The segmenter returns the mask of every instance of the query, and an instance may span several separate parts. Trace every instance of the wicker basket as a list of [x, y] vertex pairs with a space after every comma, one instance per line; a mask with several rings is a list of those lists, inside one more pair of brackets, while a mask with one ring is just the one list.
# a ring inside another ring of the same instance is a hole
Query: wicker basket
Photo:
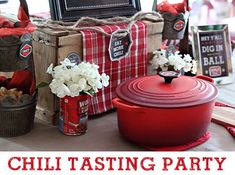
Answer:
[[11, 106], [0, 106], [0, 136], [3, 137], [8, 137], [19, 136], [27, 133], [30, 132], [33, 127], [34, 123], [34, 118], [36, 109], [36, 105], [37, 101], [36, 96], [30, 103], [25, 105]]

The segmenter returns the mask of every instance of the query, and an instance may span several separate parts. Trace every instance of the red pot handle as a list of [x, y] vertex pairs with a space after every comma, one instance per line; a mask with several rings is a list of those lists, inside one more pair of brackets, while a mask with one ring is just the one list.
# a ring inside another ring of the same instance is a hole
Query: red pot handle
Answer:
[[143, 112], [143, 108], [135, 105], [125, 103], [124, 101], [118, 98], [115, 98], [112, 100], [114, 107], [122, 109], [128, 111]]
[[214, 80], [210, 77], [202, 75], [199, 75], [195, 77], [209, 82], [213, 84], [214, 84]]

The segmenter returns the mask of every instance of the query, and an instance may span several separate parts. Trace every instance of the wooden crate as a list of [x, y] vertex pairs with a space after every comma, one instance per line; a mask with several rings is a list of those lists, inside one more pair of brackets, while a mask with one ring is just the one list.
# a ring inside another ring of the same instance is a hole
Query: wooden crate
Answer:
[[[77, 54], [82, 60], [83, 50], [82, 41], [82, 37], [81, 33], [65, 31], [56, 31], [49, 29], [45, 29], [38, 28], [33, 34], [33, 50], [35, 67], [36, 77], [37, 84], [41, 82], [51, 82], [51, 76], [45, 72], [51, 63], [55, 65], [72, 53]], [[39, 89], [38, 103], [37, 108], [37, 116], [41, 119], [50, 123], [55, 124], [59, 110], [59, 103], [58, 98], [53, 95], [50, 91], [49, 87]], [[150, 57], [153, 51], [160, 48], [161, 44], [162, 37], [163, 21], [156, 21], [153, 19], [149, 19], [144, 21], [147, 25], [147, 51]]]

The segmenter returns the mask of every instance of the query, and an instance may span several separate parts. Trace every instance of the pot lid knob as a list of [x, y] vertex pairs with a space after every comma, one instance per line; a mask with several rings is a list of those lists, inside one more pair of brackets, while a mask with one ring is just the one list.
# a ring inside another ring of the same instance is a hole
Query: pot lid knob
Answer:
[[174, 78], [178, 78], [181, 74], [181, 73], [174, 71], [162, 71], [158, 73], [160, 74], [159, 75], [164, 78], [166, 84], [170, 84]]

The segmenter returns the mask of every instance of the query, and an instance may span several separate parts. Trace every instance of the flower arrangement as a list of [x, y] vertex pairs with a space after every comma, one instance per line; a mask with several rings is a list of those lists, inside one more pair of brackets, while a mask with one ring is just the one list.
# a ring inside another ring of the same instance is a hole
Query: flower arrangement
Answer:
[[186, 72], [191, 72], [192, 74], [196, 74], [197, 70], [197, 62], [194, 60], [192, 58], [189, 54], [185, 54], [184, 56], [179, 53], [179, 51], [177, 51], [171, 54], [167, 57], [166, 54], [166, 50], [159, 50], [154, 52], [153, 51], [154, 56], [151, 62], [152, 66], [158, 70], [160, 70], [159, 69], [163, 71], [170, 70], [179, 71], [183, 70], [186, 74]]
[[104, 73], [100, 75], [98, 71], [99, 67], [98, 65], [89, 63], [90, 62], [82, 62], [79, 64], [73, 63], [67, 58], [65, 58], [64, 61], [60, 62], [61, 64], [53, 68], [53, 64], [50, 65], [47, 70], [47, 73], [51, 74], [53, 78], [49, 86], [52, 92], [52, 93], [56, 94], [59, 98], [62, 98], [66, 96], [70, 96], [73, 97], [78, 96], [82, 94], [87, 94], [91, 96], [98, 92], [98, 89], [102, 89], [103, 87], [107, 87], [109, 84], [109, 76]]

